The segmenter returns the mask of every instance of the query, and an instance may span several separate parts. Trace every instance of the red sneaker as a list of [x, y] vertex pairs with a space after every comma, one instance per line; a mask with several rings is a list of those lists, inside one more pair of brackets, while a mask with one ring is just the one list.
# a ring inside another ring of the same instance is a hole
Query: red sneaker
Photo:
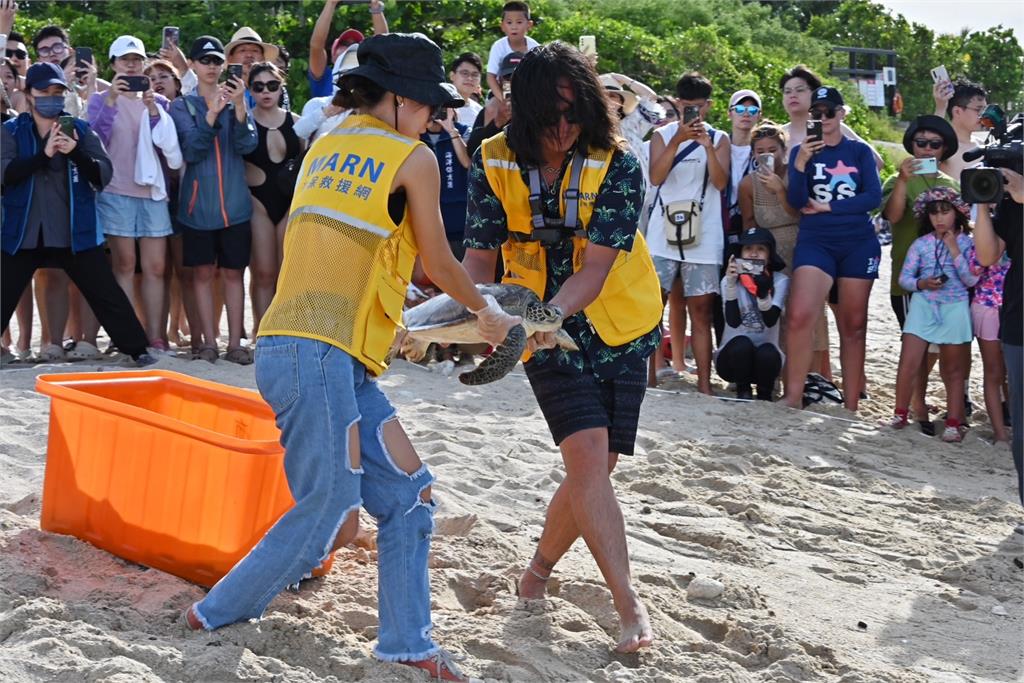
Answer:
[[460, 683], [473, 683], [479, 680], [465, 676], [456, 665], [454, 661], [461, 661], [462, 657], [458, 657], [440, 648], [435, 654], [425, 659], [416, 661], [403, 661], [398, 663], [422, 669], [429, 673], [432, 681], [452, 681]]

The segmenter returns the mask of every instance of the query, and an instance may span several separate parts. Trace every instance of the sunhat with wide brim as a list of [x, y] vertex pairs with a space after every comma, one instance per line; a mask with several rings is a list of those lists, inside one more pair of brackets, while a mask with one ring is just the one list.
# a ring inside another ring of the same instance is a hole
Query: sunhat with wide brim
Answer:
[[359, 44], [357, 54], [359, 65], [343, 74], [342, 78], [353, 76], [362, 76], [393, 93], [424, 104], [457, 108], [464, 105], [464, 101], [452, 85], [447, 83], [441, 51], [437, 45], [422, 33], [391, 33], [370, 37]]
[[258, 33], [248, 26], [243, 26], [232, 35], [231, 40], [225, 47], [225, 52], [229, 60], [232, 50], [241, 45], [248, 44], [255, 44], [262, 47], [264, 54], [263, 61], [273, 62], [279, 56], [279, 48], [275, 45], [264, 42]]
[[604, 74], [599, 76], [600, 84], [610, 93], [618, 96], [623, 100], [622, 109], [624, 114], [628, 115], [635, 111], [639, 103], [639, 99], [636, 94], [626, 89], [610, 74]]
[[958, 149], [958, 140], [955, 132], [951, 125], [944, 118], [934, 115], [921, 115], [914, 119], [908, 127], [903, 137], [903, 145], [906, 151], [912, 155], [914, 154], [913, 139], [920, 130], [927, 130], [939, 135], [943, 139], [944, 149], [941, 160], [946, 160], [955, 154]]

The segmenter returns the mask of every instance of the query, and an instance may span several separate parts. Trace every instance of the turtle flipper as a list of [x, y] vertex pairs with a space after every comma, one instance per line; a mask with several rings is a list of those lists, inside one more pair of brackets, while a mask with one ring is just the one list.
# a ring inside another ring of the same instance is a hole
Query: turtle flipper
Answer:
[[464, 384], [472, 386], [481, 385], [495, 381], [503, 377], [513, 369], [525, 350], [527, 341], [526, 330], [521, 324], [515, 326], [510, 329], [503, 343], [494, 350], [478, 367], [471, 371], [460, 375], [459, 380]]

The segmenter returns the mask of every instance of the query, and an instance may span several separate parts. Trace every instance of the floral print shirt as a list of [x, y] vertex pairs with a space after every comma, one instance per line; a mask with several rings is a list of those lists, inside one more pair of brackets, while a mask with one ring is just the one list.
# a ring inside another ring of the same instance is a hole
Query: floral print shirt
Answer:
[[999, 261], [991, 266], [985, 267], [978, 262], [975, 248], [973, 243], [966, 255], [972, 273], [979, 277], [975, 287], [973, 302], [992, 308], [1000, 308], [1002, 304], [1005, 279], [1011, 263], [1009, 256], [1005, 251], [1001, 256]]
[[[917, 296], [922, 296], [933, 304], [945, 304], [969, 300], [969, 288], [975, 285], [978, 277], [970, 268], [967, 251], [973, 247], [973, 239], [962, 233], [957, 234], [957, 243], [960, 253], [955, 259], [941, 239], [933, 232], [916, 239], [910, 246], [899, 277], [899, 284], [904, 290], [912, 292]], [[917, 283], [919, 279], [936, 277], [944, 273], [948, 278], [941, 288], [934, 290], [918, 290]]]
[[[600, 379], [611, 379], [627, 372], [641, 370], [662, 339], [660, 326], [624, 345], [608, 346], [595, 332], [584, 312], [580, 311], [565, 320], [562, 327], [579, 346], [580, 351], [570, 351], [560, 348], [536, 351], [528, 362], [573, 374], [592, 373]], [[630, 152], [616, 151], [612, 156], [609, 169], [601, 185], [587, 229], [589, 242], [626, 251], [632, 250], [643, 198], [643, 178], [639, 161]], [[468, 205], [464, 244], [467, 248], [495, 250], [508, 239], [507, 218], [504, 208], [488, 182], [479, 149], [475, 154], [469, 175]], [[571, 238], [547, 249], [547, 280], [543, 300], [550, 301], [573, 273], [573, 247]], [[561, 217], [558, 191], [572, 155], [570, 151], [555, 184], [542, 190], [545, 215], [552, 218]], [[521, 165], [522, 180], [528, 184], [527, 169]]]

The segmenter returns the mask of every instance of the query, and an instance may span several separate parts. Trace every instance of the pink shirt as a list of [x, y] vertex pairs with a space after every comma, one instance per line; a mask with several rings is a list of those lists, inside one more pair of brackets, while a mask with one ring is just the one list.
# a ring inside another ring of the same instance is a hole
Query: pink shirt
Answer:
[[[107, 93], [96, 93], [90, 97], [88, 105], [88, 118], [92, 126], [103, 142], [112, 161], [114, 170], [112, 180], [103, 188], [103, 192], [125, 196], [151, 199], [150, 187], [134, 183], [134, 173], [138, 146], [139, 126], [144, 119], [150, 127], [156, 123], [149, 114], [141, 99], [122, 96], [117, 98], [115, 107], [108, 106], [105, 100]], [[156, 95], [157, 104], [167, 110], [169, 103], [167, 99], [160, 95]]]

